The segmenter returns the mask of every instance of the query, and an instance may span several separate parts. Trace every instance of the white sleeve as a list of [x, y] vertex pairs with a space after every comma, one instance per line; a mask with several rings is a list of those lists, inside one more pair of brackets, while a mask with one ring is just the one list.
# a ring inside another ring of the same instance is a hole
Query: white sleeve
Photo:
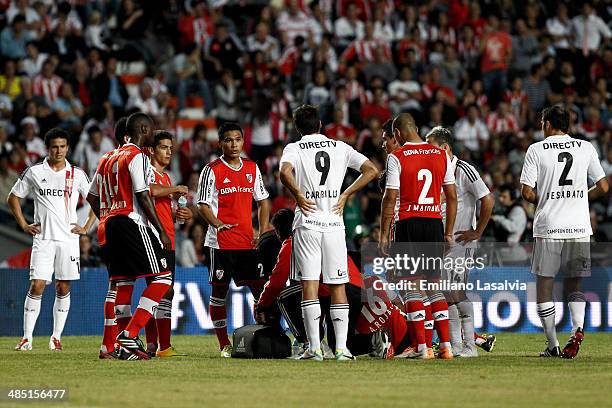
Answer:
[[263, 178], [258, 166], [256, 166], [256, 174], [253, 192], [253, 198], [257, 201], [261, 201], [265, 199], [269, 198], [269, 194], [267, 190], [263, 181]]
[[443, 185], [455, 184], [454, 166], [453, 165], [449, 157], [446, 153], [444, 153], [446, 157], [446, 171], [443, 182]]
[[591, 156], [589, 161], [588, 170], [588, 178], [594, 183], [598, 182], [598, 181], [606, 176], [606, 175], [600, 162], [595, 148], [593, 146], [591, 149]]
[[11, 193], [20, 198], [25, 198], [30, 191], [31, 183], [30, 178], [31, 172], [29, 167], [24, 170], [19, 178], [15, 184], [12, 188], [10, 192]]
[[385, 188], [390, 189], [399, 190], [400, 186], [400, 178], [401, 166], [399, 161], [396, 156], [390, 154], [387, 159], [387, 166], [386, 164], [387, 169], [386, 186]]
[[144, 155], [144, 153], [139, 153], [133, 158], [128, 166], [129, 171], [132, 183], [134, 193], [138, 193], [149, 190], [148, 183], [148, 179], [150, 168], [150, 162], [147, 156]]
[[364, 162], [368, 160], [368, 158], [362, 154], [356, 151], [354, 148], [347, 144], [345, 144], [347, 149], [347, 167], [360, 171], [361, 167]]
[[469, 178], [467, 181], [468, 189], [469, 193], [473, 195], [477, 201], [481, 199], [489, 194], [490, 194], [490, 190], [482, 179], [480, 175], [474, 167], [470, 167], [471, 173], [473, 177]]
[[209, 166], [205, 166], [200, 175], [198, 185], [197, 198], [198, 196], [197, 204], [203, 203], [211, 206], [214, 197], [216, 188], [215, 175], [213, 171]]
[[526, 185], [535, 189], [538, 176], [538, 158], [533, 145], [528, 148], [526, 153], [521, 175], [520, 179], [520, 183]]
[[98, 170], [96, 170], [92, 179], [89, 189], [88, 194], [95, 195], [93, 196], [99, 197], [99, 189]]
[[82, 170], [78, 169], [76, 173], [78, 178], [78, 182], [77, 187], [78, 191], [82, 197], [86, 198], [90, 190], [90, 187], [96, 184], [95, 182], [90, 182], [90, 181], [86, 173]]
[[280, 161], [280, 165], [282, 165], [282, 163], [286, 162], [290, 164], [295, 168], [298, 160], [298, 156], [295, 145], [294, 143], [290, 143], [284, 148]]

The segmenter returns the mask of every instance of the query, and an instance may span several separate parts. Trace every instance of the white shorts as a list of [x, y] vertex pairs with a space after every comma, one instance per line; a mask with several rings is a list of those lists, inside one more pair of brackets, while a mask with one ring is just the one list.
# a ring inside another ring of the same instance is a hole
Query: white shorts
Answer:
[[321, 232], [304, 228], [299, 228], [294, 231], [291, 266], [291, 279], [298, 280], [320, 280], [322, 276], [323, 283], [330, 284], [343, 284], [349, 282], [347, 253], [345, 237], [345, 231], [341, 230], [326, 232]]
[[469, 243], [466, 245], [456, 243], [450, 247], [444, 256], [444, 267], [442, 273], [443, 280], [455, 283], [467, 283], [468, 281], [469, 273], [474, 264], [474, 255], [476, 247], [473, 243]]
[[33, 243], [30, 265], [30, 280], [35, 279], [45, 280], [51, 282], [55, 273], [55, 280], [76, 280], [80, 279], [80, 257], [79, 240], [78, 238], [67, 241], [46, 240], [34, 238]]
[[565, 278], [587, 277], [591, 275], [590, 237], [586, 237], [573, 239], [553, 239], [536, 237], [532, 257], [532, 273], [539, 276], [546, 277], [555, 277], [559, 272], [563, 272]]

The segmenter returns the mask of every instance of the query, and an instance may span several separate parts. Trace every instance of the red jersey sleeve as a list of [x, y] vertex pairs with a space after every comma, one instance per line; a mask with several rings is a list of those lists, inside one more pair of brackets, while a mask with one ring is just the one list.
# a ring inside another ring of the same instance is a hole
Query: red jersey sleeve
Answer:
[[290, 270], [290, 265], [292, 249], [292, 238], [290, 237], [283, 242], [283, 243], [270, 277], [264, 286], [264, 288], [259, 300], [258, 304], [263, 307], [270, 307], [274, 301], [285, 286], [289, 276]]

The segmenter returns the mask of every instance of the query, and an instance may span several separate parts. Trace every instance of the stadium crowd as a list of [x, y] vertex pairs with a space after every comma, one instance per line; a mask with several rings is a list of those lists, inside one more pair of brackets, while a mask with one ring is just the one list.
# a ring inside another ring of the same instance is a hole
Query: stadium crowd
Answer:
[[[346, 141], [383, 168], [385, 163], [381, 129], [385, 121], [404, 111], [414, 115], [422, 135], [438, 124], [454, 129], [456, 154], [479, 168], [488, 187], [499, 196], [506, 190], [508, 197], [497, 202], [490, 233], [500, 239], [499, 231], [518, 206], [530, 218], [534, 208], [514, 200], [525, 153], [531, 142], [542, 139], [538, 113], [549, 104], [563, 104], [571, 113], [571, 135], [590, 141], [596, 147], [606, 174], [612, 176], [611, 13], [609, 2], [542, 1], [426, 0], [410, 2], [389, 0], [275, 0], [271, 1], [195, 0], [73, 0], [67, 3], [48, 0], [0, 0], [0, 195], [6, 197], [20, 172], [46, 155], [41, 135], [56, 125], [71, 133], [72, 161], [92, 175], [101, 156], [114, 147], [113, 128], [116, 118], [140, 110], [154, 117], [159, 127], [176, 134], [174, 159], [170, 171], [174, 183], [188, 185], [192, 204], [201, 168], [219, 154], [215, 127], [225, 121], [239, 121], [245, 128], [248, 155], [259, 164], [274, 202], [272, 213], [295, 204], [279, 182], [278, 166], [283, 146], [296, 135], [291, 126], [291, 110], [303, 103], [319, 105], [326, 136]], [[347, 205], [344, 213], [348, 239], [358, 246], [361, 239], [377, 241], [381, 193], [374, 183]], [[203, 220], [188, 222], [177, 238], [177, 261], [186, 266], [203, 264]], [[609, 221], [612, 211], [605, 200], [593, 206], [593, 223]], [[88, 238], [83, 238], [81, 259], [98, 262]], [[508, 231], [500, 236], [524, 239], [531, 235]]]

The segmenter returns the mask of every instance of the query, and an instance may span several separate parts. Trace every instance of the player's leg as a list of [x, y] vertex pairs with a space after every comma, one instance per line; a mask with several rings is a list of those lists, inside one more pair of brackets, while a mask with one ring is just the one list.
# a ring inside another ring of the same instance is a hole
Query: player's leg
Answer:
[[121, 279], [115, 281], [116, 291], [115, 308], [115, 312], [117, 327], [117, 332], [118, 334], [124, 331], [132, 316], [131, 308], [132, 298], [135, 281], [134, 279]]
[[301, 285], [293, 285], [288, 287], [287, 287], [281, 291], [277, 300], [277, 303], [282, 316], [285, 320], [294, 338], [292, 358], [297, 358], [309, 347], [303, 319], [301, 307], [302, 293]]
[[434, 318], [432, 313], [431, 304], [428, 296], [422, 296], [422, 300], [425, 312], [424, 331], [425, 329], [425, 341], [428, 349], [432, 348], [433, 335], [434, 325]]
[[536, 276], [536, 293], [537, 311], [539, 316], [548, 342], [548, 346], [545, 351], [540, 354], [541, 357], [559, 357], [560, 353], [559, 344], [556, 333], [555, 320], [555, 305], [553, 301], [553, 293], [554, 277], [559, 270], [561, 257], [562, 243], [558, 241], [536, 238], [534, 248], [532, 271]]
[[62, 351], [61, 337], [68, 315], [71, 301], [70, 298], [70, 281], [64, 280], [56, 280], [55, 288], [56, 292], [55, 300], [53, 308], [53, 331], [49, 343], [49, 347], [51, 350]]
[[172, 302], [174, 294], [173, 286], [171, 285], [161, 300], [155, 313], [155, 323], [156, 321], [159, 344], [158, 350], [156, 354], [157, 357], [169, 357], [182, 355], [175, 351], [171, 344]]
[[403, 299], [404, 303], [404, 311], [406, 315], [411, 339], [411, 347], [413, 350], [414, 358], [428, 353], [427, 350], [425, 330], [424, 324], [426, 316], [421, 294], [417, 291], [410, 291], [405, 294]]
[[209, 282], [212, 288], [211, 295], [209, 301], [209, 311], [221, 353], [222, 357], [231, 357], [232, 348], [227, 331], [227, 320], [226, 299], [232, 274], [232, 251], [209, 248]]
[[[149, 355], [154, 356], [157, 350], [158, 346], [158, 335], [156, 322], [155, 318], [153, 318], [148, 320], [145, 326], [145, 332], [146, 350]], [[152, 283], [152, 276], [145, 278], [147, 286]]]
[[100, 358], [111, 358], [115, 357], [111, 355], [107, 356], [108, 353], [114, 352], [115, 348], [115, 341], [118, 334], [115, 313], [115, 305], [117, 292], [116, 289], [116, 282], [110, 280], [109, 283], [104, 305], [104, 325], [103, 338], [100, 353]]

